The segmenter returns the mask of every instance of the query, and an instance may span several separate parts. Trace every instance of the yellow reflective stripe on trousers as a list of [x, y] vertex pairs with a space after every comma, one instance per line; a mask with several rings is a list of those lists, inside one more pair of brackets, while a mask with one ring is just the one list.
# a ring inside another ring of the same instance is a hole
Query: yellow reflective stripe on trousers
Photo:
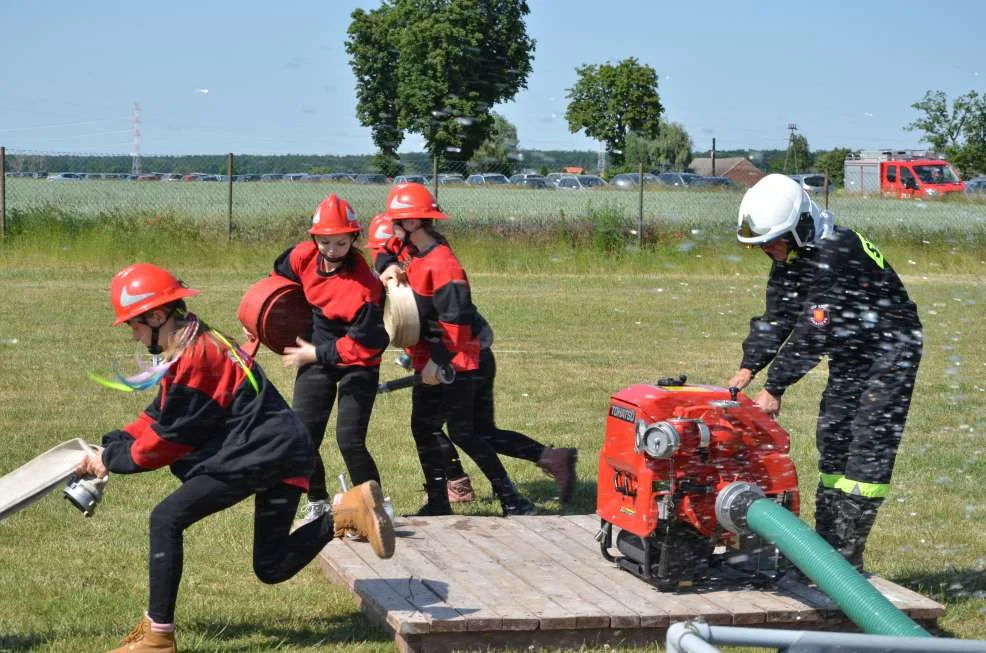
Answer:
[[855, 481], [844, 477], [835, 483], [834, 487], [846, 494], [870, 498], [885, 498], [889, 492], [889, 484], [878, 484]]
[[835, 488], [837, 483], [845, 477], [840, 474], [834, 474], [820, 473], [820, 479], [821, 485], [825, 488]]

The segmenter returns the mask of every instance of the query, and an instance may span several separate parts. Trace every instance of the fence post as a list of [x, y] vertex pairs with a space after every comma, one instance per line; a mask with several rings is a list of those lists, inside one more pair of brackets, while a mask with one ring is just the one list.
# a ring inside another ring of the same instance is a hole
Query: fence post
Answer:
[[0, 146], [0, 240], [5, 240], [5, 186], [6, 172], [5, 147]]
[[436, 154], [433, 158], [433, 193], [436, 204], [438, 201], [438, 157]]
[[827, 211], [829, 207], [829, 179], [827, 174], [823, 175], [824, 191], [824, 206]]
[[642, 160], [639, 164], [638, 177], [639, 184], [638, 203], [638, 232], [637, 236], [638, 244], [638, 248], [642, 249], [644, 221], [643, 214], [644, 179], [643, 174], [643, 163]]
[[227, 209], [227, 240], [232, 241], [232, 227], [233, 205], [233, 162], [234, 154], [229, 152], [227, 160], [227, 182], [228, 186]]

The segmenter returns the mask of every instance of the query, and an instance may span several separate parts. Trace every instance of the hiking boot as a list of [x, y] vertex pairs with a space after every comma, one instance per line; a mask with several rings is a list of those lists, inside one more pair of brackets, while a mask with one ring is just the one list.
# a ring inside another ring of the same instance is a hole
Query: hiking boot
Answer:
[[474, 493], [469, 475], [447, 480], [447, 487], [448, 501], [451, 503], [466, 503], [474, 501]]
[[306, 504], [302, 518], [303, 521], [308, 522], [312, 521], [329, 511], [329, 504], [327, 500], [318, 500], [314, 501], [310, 501]]
[[555, 480], [558, 490], [560, 504], [564, 505], [569, 502], [575, 489], [576, 473], [577, 450], [573, 448], [556, 448], [548, 446], [544, 449], [537, 463], [538, 467]]
[[174, 632], [158, 632], [152, 631], [150, 618], [145, 616], [129, 635], [122, 640], [122, 645], [106, 653], [177, 653]]
[[382, 492], [378, 483], [372, 480], [363, 483], [344, 493], [338, 503], [332, 506], [332, 513], [336, 532], [347, 531], [354, 531], [359, 535], [367, 538], [375, 554], [381, 558], [389, 558], [393, 555], [395, 546], [395, 536], [392, 522], [384, 509], [384, 502]]

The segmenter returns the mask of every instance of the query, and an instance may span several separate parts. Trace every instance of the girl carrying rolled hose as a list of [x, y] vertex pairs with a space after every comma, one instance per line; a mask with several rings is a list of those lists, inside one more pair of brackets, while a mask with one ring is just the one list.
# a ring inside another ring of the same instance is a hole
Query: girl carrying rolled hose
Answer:
[[336, 423], [336, 441], [353, 486], [372, 480], [380, 484], [379, 471], [366, 445], [368, 425], [376, 396], [381, 356], [390, 341], [383, 323], [383, 287], [355, 245], [361, 229], [353, 209], [348, 202], [332, 194], [320, 203], [313, 216], [308, 238], [279, 255], [274, 264], [274, 273], [300, 283], [313, 314], [313, 327], [310, 341], [299, 338], [295, 347], [287, 347], [282, 359], [284, 366], [297, 368], [292, 405], [310, 435], [316, 451], [315, 468], [311, 475], [305, 518], [313, 518], [329, 510], [329, 498], [322, 459], [318, 453], [334, 403], [339, 402]]
[[155, 358], [155, 364], [138, 375], [110, 380], [95, 378], [111, 388], [132, 391], [159, 387], [155, 399], [134, 422], [104, 436], [101, 449], [81, 463], [75, 473], [103, 477], [109, 472], [125, 474], [154, 470], [167, 465], [183, 483], [151, 511], [149, 530], [149, 605], [143, 619], [114, 652], [174, 653], [175, 649], [174, 614], [183, 563], [184, 531], [195, 523], [253, 496], [255, 500], [253, 560], [255, 575], [266, 584], [287, 581], [312, 560], [338, 529], [353, 530], [367, 537], [377, 556], [391, 557], [394, 547], [393, 527], [383, 508], [380, 487], [373, 481], [349, 490], [331, 511], [291, 532], [295, 512], [314, 462], [313, 446], [303, 426], [257, 364], [223, 335], [186, 310], [185, 299], [199, 294], [166, 270], [143, 262], [123, 269], [114, 276], [109, 289], [117, 325], [129, 325], [133, 335]]
[[[399, 273], [413, 291], [419, 314], [420, 340], [409, 350], [413, 369], [422, 375], [422, 383], [412, 389], [411, 428], [424, 474], [427, 503], [418, 511], [419, 516], [451, 514], [447, 482], [447, 447], [443, 447], [441, 437], [443, 422], [453, 443], [475, 461], [489, 481], [505, 515], [529, 514], [535, 510], [533, 504], [516, 490], [490, 442], [477, 430], [476, 393], [480, 360], [482, 319], [472, 302], [469, 284], [465, 272], [446, 240], [434, 227], [435, 221], [449, 218], [438, 207], [428, 189], [421, 184], [409, 183], [394, 187], [388, 196], [385, 218], [392, 222], [395, 236], [404, 241], [408, 255], [403, 265], [393, 264], [383, 271], [381, 280]], [[452, 383], [442, 383], [440, 369], [452, 365], [456, 374]]]
[[[494, 337], [492, 327], [477, 310], [475, 321], [480, 325], [477, 330], [480, 344], [479, 365], [475, 376], [473, 405], [475, 430], [499, 454], [535, 463], [544, 472], [555, 480], [560, 504], [564, 505], [569, 502], [575, 490], [577, 450], [573, 448], [558, 448], [542, 444], [524, 433], [501, 428], [495, 421], [494, 391], [497, 365], [492, 348]], [[378, 271], [391, 275], [400, 275], [400, 279], [407, 282], [402, 268], [409, 262], [411, 249], [394, 236], [392, 222], [382, 213], [371, 221], [368, 232], [367, 246], [374, 258], [374, 264]], [[442, 452], [447, 479], [447, 492], [450, 503], [465, 503], [473, 500], [474, 494], [470, 477], [464, 471], [456, 447], [440, 428], [436, 433]], [[410, 366], [410, 358], [405, 352], [397, 362]]]

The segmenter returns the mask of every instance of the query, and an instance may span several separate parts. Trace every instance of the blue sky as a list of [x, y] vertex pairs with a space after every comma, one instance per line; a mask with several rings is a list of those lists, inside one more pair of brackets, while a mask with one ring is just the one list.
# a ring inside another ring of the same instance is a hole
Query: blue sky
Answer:
[[[918, 114], [909, 107], [929, 90], [942, 90], [952, 99], [970, 90], [986, 93], [986, 3], [976, 0], [935, 3], [901, 0], [889, 5], [869, 0], [841, 3], [753, 1], [656, 2], [647, 1], [529, 0], [528, 33], [537, 41], [532, 74], [513, 102], [494, 108], [516, 125], [522, 149], [597, 149], [598, 144], [580, 134], [571, 134], [564, 118], [567, 91], [576, 81], [575, 67], [633, 57], [657, 70], [665, 117], [683, 124], [699, 150], [708, 149], [714, 136], [719, 149], [786, 147], [788, 123], [796, 123], [812, 149], [918, 147], [919, 134], [902, 130]], [[141, 152], [146, 154], [277, 153], [359, 154], [374, 151], [368, 132], [355, 118], [354, 81], [343, 46], [353, 8], [375, 8], [380, 2], [345, 0], [258, 2], [251, 0], [140, 2], [53, 0], [44, 3], [5, 0], [0, 11], [0, 143], [12, 151], [130, 153], [133, 102], [141, 105]], [[401, 151], [421, 150], [421, 138], [408, 134]]]

